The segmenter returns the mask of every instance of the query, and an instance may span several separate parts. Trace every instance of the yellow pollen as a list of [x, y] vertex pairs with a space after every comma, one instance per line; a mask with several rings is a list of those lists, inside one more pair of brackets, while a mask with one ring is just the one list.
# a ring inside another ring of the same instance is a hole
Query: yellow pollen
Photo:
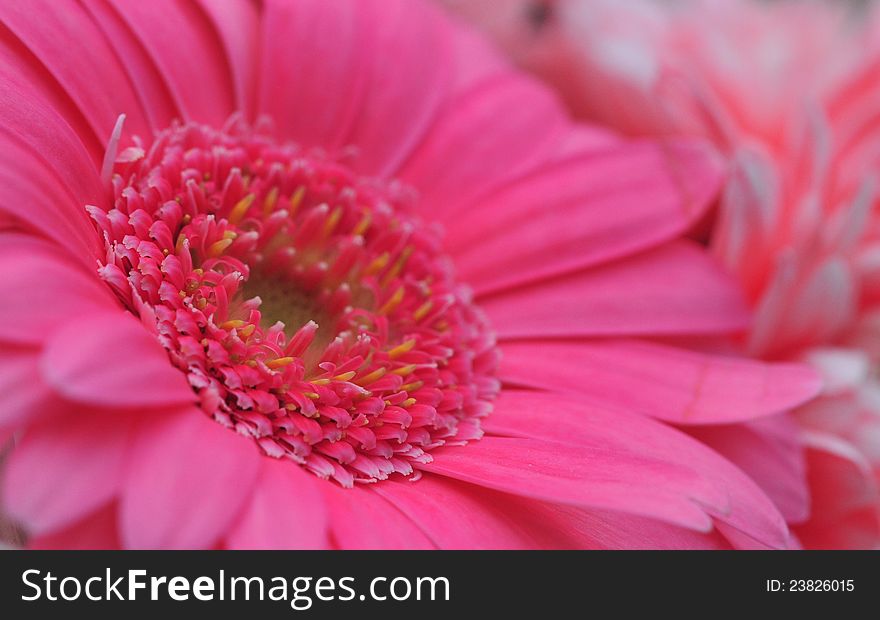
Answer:
[[252, 205], [256, 197], [255, 194], [251, 193], [238, 201], [231, 211], [227, 221], [232, 224], [238, 224], [243, 218]]
[[388, 285], [392, 280], [398, 276], [413, 251], [412, 247], [406, 246], [399, 257], [392, 267], [383, 278], [381, 283], [383, 287]]
[[230, 320], [221, 324], [220, 327], [227, 330], [235, 328], [240, 328], [247, 324], [242, 320]]
[[292, 357], [280, 357], [266, 362], [266, 366], [271, 369], [275, 369], [284, 367], [294, 362], [296, 358]]
[[419, 321], [423, 319], [433, 307], [433, 301], [428, 300], [419, 307], [413, 314], [413, 318], [417, 321]]
[[417, 402], [415, 398], [410, 397], [402, 402], [400, 405], [401, 407], [406, 408], [416, 403]]
[[368, 385], [376, 381], [386, 374], [387, 370], [385, 367], [380, 367], [368, 374], [358, 380], [359, 385]]
[[406, 376], [412, 373], [417, 367], [415, 364], [410, 364], [398, 368], [391, 372], [393, 374], [401, 376]]
[[355, 236], [363, 235], [369, 227], [372, 221], [372, 215], [370, 211], [365, 211], [364, 215], [355, 227], [353, 228], [352, 233]]
[[341, 218], [343, 212], [341, 207], [336, 207], [329, 215], [324, 225], [322, 232], [322, 238], [325, 239], [329, 237], [333, 233]]
[[314, 392], [303, 392], [303, 396], [304, 395], [310, 399], [315, 400], [316, 400], [320, 397], [318, 393]]
[[412, 350], [416, 343], [416, 339], [410, 339], [395, 347], [388, 351], [388, 356], [393, 359], [402, 355]]
[[233, 239], [223, 238], [211, 244], [208, 248], [208, 256], [212, 258], [218, 257], [233, 243]]
[[366, 268], [364, 272], [364, 275], [368, 276], [376, 274], [384, 268], [388, 263], [390, 259], [388, 252], [385, 252], [373, 260]]
[[405, 290], [401, 284], [392, 295], [378, 311], [379, 314], [388, 314], [398, 307], [404, 298]]
[[207, 305], [207, 299], [203, 297], [202, 297], [197, 301], [196, 306], [201, 310], [203, 310]]
[[306, 191], [306, 186], [299, 186], [294, 192], [291, 197], [289, 201], [289, 212], [292, 216], [297, 210], [301, 203]]
[[277, 186], [273, 186], [267, 194], [263, 204], [263, 214], [266, 216], [270, 215], [273, 211], [275, 207], [278, 200], [279, 194], [279, 190]]

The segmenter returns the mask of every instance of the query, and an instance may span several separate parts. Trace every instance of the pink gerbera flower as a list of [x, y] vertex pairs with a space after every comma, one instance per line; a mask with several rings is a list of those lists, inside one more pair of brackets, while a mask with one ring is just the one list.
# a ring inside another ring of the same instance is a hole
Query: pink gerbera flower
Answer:
[[[603, 122], [632, 135], [697, 135], [709, 138], [733, 161], [712, 239], [715, 252], [740, 281], [757, 313], [744, 347], [749, 354], [770, 359], [807, 360], [827, 378], [823, 396], [796, 412], [807, 460], [813, 508], [808, 519], [795, 530], [806, 546], [863, 548], [880, 546], [880, 404], [876, 371], [880, 358], [877, 341], [880, 292], [878, 275], [877, 176], [880, 161], [878, 27], [877, 11], [856, 13], [847, 4], [694, 0], [673, 4], [645, 1], [620, 4], [606, 0], [523, 1], [515, 8], [447, 0], [451, 5], [495, 29], [495, 38], [508, 49], [518, 48], [517, 58], [556, 86], [579, 116]], [[538, 28], [526, 29], [537, 3], [553, 14]], [[722, 450], [717, 437], [700, 431], [698, 437]], [[742, 453], [742, 444], [727, 436], [724, 443]]]
[[40, 12], [29, 2], [3, 3], [0, 195], [0, 343], [0, 429], [16, 438], [3, 481], [3, 503], [35, 547], [519, 548], [524, 547], [785, 547], [791, 540], [779, 508], [749, 476], [704, 444], [654, 419], [734, 422], [801, 403], [818, 388], [814, 374], [796, 365], [771, 365], [686, 351], [640, 337], [723, 334], [744, 328], [749, 318], [736, 286], [697, 245], [674, 239], [700, 217], [719, 183], [717, 161], [696, 141], [626, 142], [599, 130], [571, 125], [548, 92], [507, 68], [472, 35], [454, 28], [434, 10], [414, 0], [302, 1], [292, 2], [70, 2]]

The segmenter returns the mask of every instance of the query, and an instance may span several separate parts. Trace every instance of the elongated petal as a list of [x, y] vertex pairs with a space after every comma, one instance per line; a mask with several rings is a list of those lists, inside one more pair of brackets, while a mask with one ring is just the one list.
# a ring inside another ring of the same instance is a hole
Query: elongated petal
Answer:
[[[132, 86], [111, 47], [85, 8], [75, 2], [61, 5], [44, 0], [35, 2], [6, 1], [0, 9], [0, 20], [22, 43], [23, 64], [33, 55], [45, 68], [45, 75], [60, 87], [86, 119], [99, 143], [106, 144], [119, 114], [126, 113], [128, 130], [145, 137], [150, 137], [148, 121]], [[39, 19], [33, 19], [34, 12], [41, 14]]]
[[716, 534], [704, 534], [673, 526], [654, 520], [617, 513], [550, 504], [487, 489], [438, 476], [426, 476], [416, 484], [401, 482], [376, 486], [374, 490], [416, 522], [435, 544], [444, 549], [574, 549], [625, 548], [633, 549], [658, 548], [725, 548], [725, 541]]
[[25, 236], [0, 233], [0, 298], [4, 299], [0, 307], [0, 340], [8, 342], [37, 344], [45, 341], [53, 327], [65, 321], [89, 314], [112, 312], [118, 305], [109, 290], [95, 277], [90, 276], [75, 264], [70, 264], [46, 244]]
[[581, 394], [594, 400], [679, 424], [723, 424], [742, 421], [778, 412], [801, 404], [818, 393], [822, 382], [817, 374], [804, 364], [774, 364], [702, 353], [645, 341], [627, 340], [603, 340], [574, 342], [534, 341], [504, 343], [501, 375], [504, 380], [516, 385]]
[[322, 486], [327, 504], [332, 537], [338, 547], [344, 549], [434, 549], [434, 545], [410, 519], [369, 488], [357, 487], [345, 489], [329, 484]]
[[39, 535], [63, 528], [100, 507], [113, 498], [119, 492], [123, 479], [122, 471], [129, 439], [130, 417], [78, 411], [72, 414], [30, 426], [13, 451], [6, 470], [3, 482], [3, 502], [13, 517], [21, 522], [30, 534]]
[[485, 297], [480, 301], [501, 338], [522, 338], [665, 334], [695, 334], [718, 333], [740, 330], [749, 324], [749, 313], [737, 285], [698, 247], [688, 242], [680, 241], [612, 263]]
[[225, 61], [225, 53], [210, 19], [193, 3], [163, 0], [147, 3], [125, 0], [116, 4], [114, 8], [130, 30], [131, 34], [141, 45], [168, 86], [168, 91], [186, 120], [194, 120], [221, 126], [235, 110], [234, 86]]
[[621, 142], [612, 146], [593, 148], [491, 193], [488, 197], [449, 218], [449, 247], [456, 259], [463, 279], [469, 282], [479, 294], [515, 286], [522, 283], [567, 273], [643, 250], [681, 234], [705, 212], [721, 181], [720, 168], [711, 152], [700, 143], [686, 142], [666, 144]]
[[253, 443], [209, 419], [200, 409], [188, 408], [173, 414], [143, 421], [135, 430], [135, 439], [128, 456], [121, 505], [121, 537], [125, 548], [208, 548], [216, 545], [251, 497], [254, 483], [259, 473], [261, 457]]
[[34, 549], [93, 550], [112, 550], [121, 548], [118, 532], [118, 511], [115, 503], [110, 503], [64, 529], [40, 536], [36, 536], [28, 540], [28, 547]]
[[784, 414], [737, 424], [707, 427], [688, 427], [687, 432], [735, 464], [762, 488], [778, 508], [788, 523], [800, 523], [806, 519], [810, 510], [810, 499], [805, 470], [803, 447], [800, 442], [796, 425]]
[[254, 493], [243, 512], [226, 538], [226, 546], [235, 549], [326, 549], [329, 544], [325, 501], [320, 491], [320, 484], [326, 484], [305, 471], [298, 465], [287, 460], [263, 459], [260, 473], [255, 483]]
[[[672, 428], [640, 416], [587, 404], [582, 400], [529, 392], [506, 391], [501, 394], [495, 411], [483, 424], [489, 433], [556, 442], [571, 447], [572, 453], [561, 451], [556, 460], [562, 464], [564, 458], [576, 459], [572, 472], [581, 471], [589, 479], [598, 475], [607, 459], [621, 472], [617, 481], [627, 484], [633, 493], [620, 497], [621, 503], [614, 508], [633, 514], [652, 516], [697, 529], [698, 522], [682, 520], [690, 506], [698, 506], [708, 514], [743, 532], [746, 536], [768, 546], [785, 547], [788, 540], [788, 533], [784, 520], [772, 503], [753, 481], [717, 453]], [[636, 500], [637, 494], [645, 493], [649, 497], [655, 493], [670, 495], [656, 513], [652, 504]], [[522, 453], [520, 463], [531, 463], [526, 453]], [[681, 509], [681, 516], [669, 518], [676, 508]]]
[[148, 332], [136, 318], [123, 311], [94, 313], [69, 322], [54, 332], [48, 341], [41, 360], [42, 374], [47, 383], [60, 394], [73, 401], [111, 407], [167, 406], [195, 402], [196, 396], [186, 381], [184, 373], [172, 366], [167, 354], [153, 335]]

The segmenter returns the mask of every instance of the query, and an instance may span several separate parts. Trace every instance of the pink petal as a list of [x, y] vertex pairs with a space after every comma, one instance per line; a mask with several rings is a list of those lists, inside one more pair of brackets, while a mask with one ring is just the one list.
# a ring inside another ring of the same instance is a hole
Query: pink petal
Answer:
[[[533, 82], [513, 73], [505, 71], [495, 73], [474, 85], [467, 91], [450, 98], [425, 139], [400, 172], [400, 179], [420, 189], [420, 208], [428, 217], [438, 217], [454, 225], [454, 206], [463, 207], [468, 199], [545, 160], [567, 130], [569, 125], [556, 100]], [[502, 114], [504, 123], [495, 122]], [[443, 174], [436, 174], [442, 168]]]
[[236, 549], [328, 549], [326, 505], [319, 485], [327, 484], [306, 472], [297, 464], [287, 460], [262, 459], [261, 470], [256, 482], [253, 495], [239, 518], [226, 538], [226, 547]]
[[365, 4], [367, 24], [363, 31], [366, 41], [358, 52], [365, 56], [366, 90], [359, 107], [357, 120], [347, 138], [347, 143], [361, 150], [354, 162], [356, 167], [370, 174], [391, 177], [428, 131], [450, 86], [453, 29], [443, 14], [430, 3], [415, 3], [408, 0], [354, 0], [358, 4]]
[[[42, 158], [23, 145], [0, 136], [0, 146], [4, 150], [0, 164], [0, 220], [9, 218], [10, 222], [2, 228], [21, 228], [41, 234], [58, 244], [58, 249], [68, 252], [71, 260], [90, 270], [95, 269], [95, 261], [100, 255], [99, 238], [87, 216], [84, 206], [87, 202], [79, 202]], [[97, 177], [92, 169], [88, 174]]]
[[3, 351], [0, 357], [0, 392], [3, 396], [3, 405], [0, 409], [0, 432], [18, 427], [26, 421], [45, 415], [56, 415], [66, 413], [67, 407], [60, 403], [40, 376], [39, 367], [40, 350], [29, 346], [4, 345]]
[[246, 118], [253, 119], [255, 109], [257, 68], [258, 64], [260, 16], [258, 6], [248, 0], [227, 0], [221, 3], [211, 0], [198, 0], [199, 6], [210, 19], [222, 41], [226, 54], [226, 60], [230, 66], [235, 92], [236, 108], [244, 112]]
[[628, 340], [604, 340], [572, 342], [544, 341], [509, 342], [503, 345], [501, 375], [504, 380], [515, 385], [582, 394], [599, 403], [605, 403], [679, 424], [723, 424], [751, 419], [795, 407], [818, 393], [822, 383], [819, 376], [805, 365], [762, 362], [697, 352], [644, 341]]
[[84, 4], [118, 58], [139, 98], [152, 127], [157, 128], [166, 128], [173, 119], [182, 117], [170, 85], [157, 66], [152, 57], [114, 6], [101, 1], [87, 0]]
[[800, 523], [809, 516], [810, 502], [806, 478], [803, 450], [798, 437], [797, 428], [786, 415], [765, 418], [740, 424], [706, 427], [688, 427], [688, 433], [735, 464], [760, 486], [778, 508], [788, 523]]
[[[260, 82], [259, 109], [274, 120], [281, 134], [305, 145], [334, 149], [350, 144], [357, 149], [356, 166], [372, 174], [392, 173], [426, 131], [446, 90], [450, 67], [448, 26], [434, 8], [404, 0], [362, 0], [327, 3], [323, 0], [305, 0], [295, 3], [271, 1], [265, 8], [262, 38], [264, 45]], [[295, 53], [290, 48], [290, 41], [296, 41]]]
[[649, 516], [700, 531], [710, 531], [711, 519], [687, 497], [697, 477], [692, 472], [665, 462], [643, 457], [624, 450], [572, 445], [537, 439], [485, 437], [478, 442], [464, 447], [441, 448], [432, 452], [434, 462], [421, 466], [426, 471], [502, 491], [549, 502], [620, 511], [643, 516]]
[[714, 155], [698, 142], [679, 142], [666, 145], [620, 142], [599, 149], [593, 148], [528, 176], [451, 216], [448, 222], [450, 251], [454, 255], [462, 277], [481, 294], [573, 271], [640, 251], [681, 234], [703, 215], [721, 181], [720, 168]]
[[32, 549], [91, 550], [112, 550], [119, 549], [120, 545], [117, 525], [118, 513], [116, 503], [111, 503], [64, 529], [41, 536], [34, 537], [28, 541], [28, 547]]
[[834, 549], [859, 549], [876, 548], [880, 542], [880, 498], [876, 479], [869, 465], [857, 450], [848, 443], [834, 436], [810, 430], [803, 437], [807, 450], [807, 470], [811, 496], [812, 510], [809, 520], [795, 529], [805, 548]]
[[327, 504], [332, 539], [340, 549], [433, 549], [434, 545], [409, 518], [381, 498], [372, 488], [356, 486], [350, 489], [344, 489], [332, 483], [322, 486]]
[[417, 483], [395, 482], [375, 486], [374, 490], [412, 519], [441, 549], [541, 549], [656, 548], [723, 548], [726, 543], [716, 534], [702, 534], [649, 519], [617, 513], [581, 509], [544, 503], [467, 484], [439, 476], [427, 475]]
[[221, 127], [235, 109], [234, 87], [225, 60], [225, 53], [211, 22], [194, 3], [159, 0], [147, 3], [130, 0], [116, 4], [114, 8], [151, 59], [185, 119], [203, 122]]
[[[27, 62], [32, 54], [45, 68], [45, 76], [63, 90], [88, 122], [99, 143], [105, 144], [119, 114], [126, 113], [128, 130], [145, 137], [152, 135], [139, 101], [116, 57], [97, 26], [83, 7], [74, 2], [56, 7], [45, 4], [35, 6], [33, 2], [4, 2], [0, 14], [0, 21], [16, 35], [26, 49], [22, 62]], [[40, 19], [34, 19], [34, 11], [39, 11]]]
[[735, 282], [694, 243], [679, 241], [610, 264], [484, 297], [480, 301], [501, 338], [655, 334], [704, 334], [743, 330], [749, 323], [748, 309]]
[[[40, 144], [47, 147], [51, 145], [52, 129], [58, 129], [59, 142], [58, 148], [70, 151], [71, 147], [81, 149], [86, 155], [81, 163], [75, 160], [69, 161], [73, 168], [99, 160], [102, 154], [102, 145], [81, 111], [43, 65], [35, 59], [26, 46], [9, 29], [4, 29], [0, 34], [0, 78], [5, 86], [0, 98], [0, 117], [4, 133], [18, 135], [25, 144]], [[41, 127], [31, 121], [39, 117], [47, 117], [48, 124]], [[53, 161], [60, 153], [47, 148], [46, 153]]]
[[[767, 496], [742, 472], [710, 449], [676, 430], [645, 417], [618, 410], [600, 408], [583, 400], [546, 394], [508, 390], [502, 393], [491, 416], [482, 424], [489, 433], [558, 443], [571, 450], [568, 458], [580, 460], [572, 471], [582, 468], [588, 480], [599, 474], [598, 464], [620, 470], [619, 484], [631, 486], [629, 496], [622, 485], [618, 506], [598, 503], [597, 507], [622, 510], [632, 514], [651, 516], [696, 529], [700, 526], [696, 518], [690, 523], [669, 512], [680, 507], [684, 517], [686, 508], [697, 505], [708, 514], [734, 527], [756, 541], [771, 546], [785, 546], [789, 536], [784, 520]], [[654, 494], [669, 494], [665, 504], [654, 504]], [[486, 456], [486, 467], [496, 467], [494, 457]], [[515, 466], [515, 450], [510, 456], [510, 468]], [[552, 419], [552, 425], [546, 422], [548, 414]], [[519, 460], [529, 462], [524, 454]], [[438, 455], [434, 464], [442, 462]]]
[[84, 315], [112, 311], [117, 307], [117, 303], [107, 287], [102, 284], [97, 277], [86, 274], [76, 264], [70, 265], [45, 243], [26, 236], [0, 232], [0, 298], [4, 299], [0, 307], [0, 341], [37, 344], [44, 341], [52, 328], [65, 320]]
[[43, 353], [41, 365], [44, 378], [58, 393], [73, 401], [111, 407], [164, 406], [196, 402], [196, 396], [187, 383], [184, 373], [172, 365], [165, 350], [136, 318], [124, 311], [93, 313], [67, 322], [51, 334]]
[[[258, 111], [271, 117], [280, 135], [309, 147], [338, 148], [342, 146], [348, 128], [353, 122], [365, 88], [364, 56], [361, 52], [364, 35], [361, 30], [367, 3], [334, 2], [328, 3], [322, 0], [305, 0], [295, 3], [278, 0], [268, 0], [263, 7], [261, 64], [259, 70]], [[296, 41], [296, 53], [289, 44]], [[333, 92], [344, 96], [327, 96]]]
[[31, 534], [39, 535], [62, 528], [102, 506], [118, 493], [123, 482], [122, 469], [128, 444], [131, 421], [128, 417], [78, 411], [30, 426], [13, 451], [5, 472], [3, 483], [3, 502], [13, 517], [22, 523]]
[[120, 508], [122, 541], [125, 548], [208, 548], [214, 546], [226, 533], [252, 496], [262, 459], [252, 441], [242, 437], [211, 420], [200, 409], [188, 408], [170, 415], [156, 416], [145, 420], [136, 428], [132, 447], [127, 456], [128, 463]]

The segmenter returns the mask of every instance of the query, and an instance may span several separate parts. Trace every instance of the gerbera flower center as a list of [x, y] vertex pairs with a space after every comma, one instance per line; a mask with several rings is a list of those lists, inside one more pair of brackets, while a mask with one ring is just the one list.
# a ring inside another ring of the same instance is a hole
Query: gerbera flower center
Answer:
[[350, 487], [355, 481], [379, 481], [393, 474], [418, 477], [418, 464], [429, 462], [432, 447], [480, 438], [480, 422], [497, 390], [495, 343], [482, 315], [453, 276], [451, 265], [441, 252], [438, 232], [412, 214], [416, 195], [402, 185], [359, 176], [333, 157], [274, 141], [244, 129], [226, 132], [191, 124], [160, 132], [148, 153], [135, 147], [124, 150], [114, 164], [112, 209], [88, 207], [105, 239], [108, 259], [99, 271], [128, 307], [156, 333], [174, 365], [186, 374], [203, 410], [216, 421], [251, 438], [269, 456], [292, 459], [314, 473]]

